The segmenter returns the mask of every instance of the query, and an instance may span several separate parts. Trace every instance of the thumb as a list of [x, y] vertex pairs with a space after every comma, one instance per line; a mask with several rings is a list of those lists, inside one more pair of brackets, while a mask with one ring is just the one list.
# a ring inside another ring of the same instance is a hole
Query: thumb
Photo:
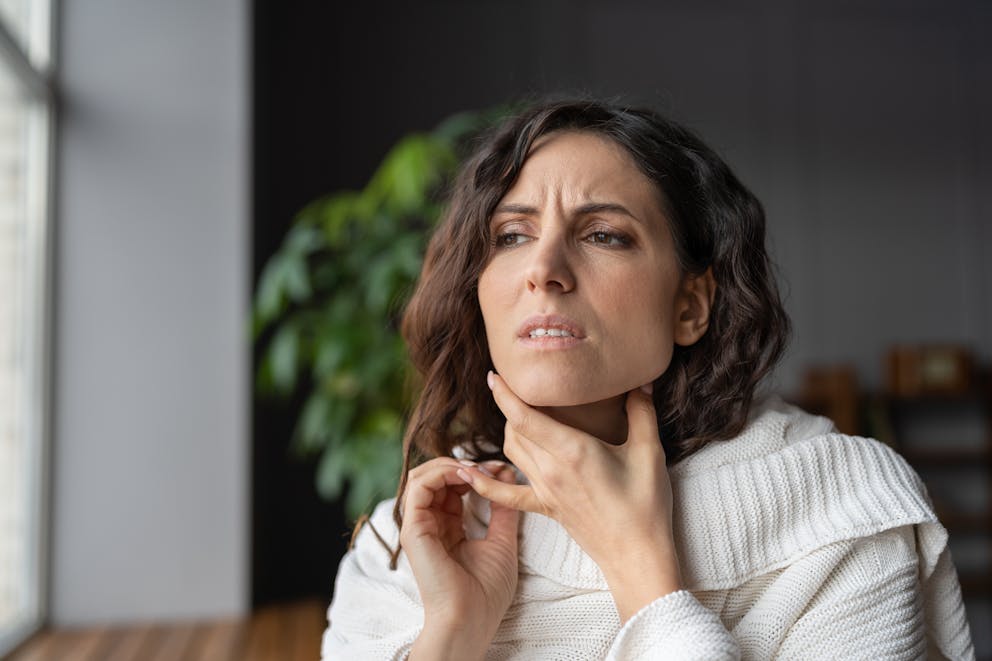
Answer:
[[491, 501], [494, 514], [501, 508], [524, 511], [541, 512], [541, 505], [530, 486], [516, 485], [512, 477], [512, 468], [508, 474], [500, 473], [506, 481], [485, 475], [477, 466], [461, 468], [456, 472], [461, 478], [470, 484], [473, 490], [481, 496]]
[[627, 444], [631, 446], [639, 446], [647, 444], [660, 445], [658, 429], [657, 414], [651, 393], [652, 384], [650, 383], [628, 392], [625, 404], [628, 426]]

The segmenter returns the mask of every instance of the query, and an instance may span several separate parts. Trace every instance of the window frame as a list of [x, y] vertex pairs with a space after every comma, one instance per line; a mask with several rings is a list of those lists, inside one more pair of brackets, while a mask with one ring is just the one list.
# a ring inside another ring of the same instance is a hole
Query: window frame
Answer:
[[37, 186], [37, 176], [43, 177], [42, 189], [28, 194], [37, 206], [28, 210], [28, 215], [38, 219], [37, 233], [28, 248], [34, 251], [27, 263], [34, 268], [28, 275], [28, 288], [32, 295], [26, 306], [31, 330], [37, 341], [30, 348], [28, 358], [33, 369], [30, 379], [27, 408], [29, 443], [37, 448], [28, 459], [35, 483], [28, 502], [31, 536], [36, 545], [29, 557], [34, 564], [34, 608], [25, 622], [6, 631], [0, 631], [0, 658], [10, 653], [46, 624], [50, 613], [51, 533], [53, 520], [51, 515], [52, 489], [51, 471], [53, 409], [52, 404], [54, 332], [55, 220], [55, 189], [58, 101], [54, 72], [57, 59], [57, 30], [60, 0], [49, 0], [47, 37], [49, 53], [42, 67], [34, 63], [20, 40], [15, 36], [4, 17], [0, 13], [0, 56], [21, 88], [27, 102], [41, 105], [41, 111], [29, 117], [30, 130], [39, 130], [43, 162], [30, 167], [30, 174], [26, 179], [28, 187]]

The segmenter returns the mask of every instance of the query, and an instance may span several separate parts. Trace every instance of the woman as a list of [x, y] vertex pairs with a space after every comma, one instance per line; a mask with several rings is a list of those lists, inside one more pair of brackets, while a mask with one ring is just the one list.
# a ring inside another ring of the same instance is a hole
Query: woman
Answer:
[[424, 386], [407, 428], [401, 498], [380, 504], [340, 566], [323, 645], [325, 659], [597, 659], [875, 658], [974, 657], [958, 584], [942, 528], [916, 475], [897, 454], [875, 441], [838, 435], [828, 421], [754, 393], [783, 351], [789, 326], [765, 254], [763, 208], [715, 154], [690, 132], [650, 112], [585, 101], [539, 104], [509, 120], [483, 140], [459, 173], [446, 215], [431, 241], [421, 279], [406, 313], [402, 330]]

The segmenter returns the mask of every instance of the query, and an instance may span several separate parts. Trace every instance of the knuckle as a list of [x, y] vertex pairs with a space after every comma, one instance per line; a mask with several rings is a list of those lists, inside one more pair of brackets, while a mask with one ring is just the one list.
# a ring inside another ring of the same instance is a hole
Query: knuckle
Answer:
[[528, 410], [522, 412], [517, 416], [515, 428], [526, 434], [527, 430], [531, 429], [534, 419], [533, 413]]
[[408, 476], [408, 481], [418, 480], [440, 468], [446, 466], [457, 465], [458, 461], [450, 457], [437, 457], [418, 465], [409, 471]]
[[547, 504], [543, 501], [538, 501], [536, 504], [535, 510], [542, 515], [550, 518], [554, 518], [554, 510]]
[[561, 455], [562, 462], [571, 469], [574, 470], [585, 461], [587, 453], [585, 446], [581, 443], [573, 443], [564, 448]]
[[638, 411], [644, 414], [655, 415], [655, 409], [653, 403], [644, 396], [635, 398], [631, 403], [631, 407], [636, 411]]
[[514, 463], [518, 462], [515, 460], [519, 458], [520, 446], [515, 435], [507, 429], [507, 433], [504, 434], [503, 449], [503, 453], [508, 459]]
[[509, 495], [507, 502], [510, 507], [520, 510], [526, 510], [531, 509], [533, 492], [528, 489], [522, 488], [518, 489], [514, 489]]
[[487, 498], [493, 494], [493, 488], [488, 477], [483, 474], [482, 476], [477, 475], [473, 475], [473, 478], [471, 487], [473, 491], [482, 496]]
[[430, 471], [436, 460], [430, 460], [416, 466], [409, 471], [408, 475], [408, 479], [411, 480], [417, 479], [427, 472]]
[[566, 481], [563, 475], [564, 471], [554, 469], [545, 472], [542, 476], [543, 480], [547, 486], [553, 490], [559, 490], [566, 486]]

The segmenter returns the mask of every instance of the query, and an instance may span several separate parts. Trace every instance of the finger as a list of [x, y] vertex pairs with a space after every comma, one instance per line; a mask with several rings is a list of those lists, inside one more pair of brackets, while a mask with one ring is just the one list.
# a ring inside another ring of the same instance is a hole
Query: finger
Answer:
[[408, 476], [408, 482], [414, 480], [424, 473], [432, 471], [438, 466], [447, 465], [457, 467], [459, 461], [451, 457], [438, 457], [418, 465], [409, 471]]
[[[500, 542], [506, 544], [511, 548], [516, 548], [518, 538], [519, 510], [491, 501], [491, 514], [486, 539], [490, 541]], [[515, 484], [516, 478], [513, 468], [505, 466], [496, 473], [496, 479], [503, 483], [511, 485]]]
[[632, 447], [637, 446], [654, 446], [661, 447], [658, 429], [657, 414], [651, 394], [642, 387], [628, 392], [625, 404], [628, 426], [627, 444]]
[[[445, 548], [456, 542], [462, 530], [460, 525], [452, 526], [461, 520], [462, 505], [458, 492], [469, 488], [467, 483], [456, 474], [460, 464], [456, 461], [439, 461], [433, 460], [419, 467], [415, 478], [409, 480], [404, 494], [403, 513], [403, 525], [401, 529], [401, 543], [412, 560], [413, 556], [438, 558]], [[448, 523], [442, 522], [449, 519]]]
[[540, 451], [547, 457], [546, 452], [540, 450], [538, 446], [514, 430], [511, 424], [507, 422], [504, 427], [503, 454], [529, 478], [538, 474], [538, 467], [534, 453]]
[[430, 581], [431, 577], [435, 576], [439, 567], [451, 557], [445, 544], [439, 537], [424, 530], [410, 530], [405, 524], [400, 537], [400, 542], [419, 587], [423, 591], [425, 586], [422, 581]]
[[[409, 471], [407, 477], [407, 485], [400, 499], [402, 510], [406, 512], [406, 507], [411, 490], [410, 485], [422, 478], [424, 475], [432, 473], [442, 466], [449, 466], [453, 471], [459, 466], [458, 461], [450, 457], [438, 457], [425, 462], [416, 466]], [[433, 503], [436, 505], [440, 505], [440, 501]]]
[[540, 411], [530, 406], [516, 395], [499, 375], [490, 372], [489, 377], [495, 402], [515, 431], [532, 444], [554, 454], [566, 445], [565, 434], [571, 437], [568, 442], [575, 443], [574, 434], [586, 435], [580, 431], [558, 422]]
[[[417, 476], [410, 479], [406, 488], [404, 508], [405, 512], [414, 509], [427, 509], [433, 506], [441, 506], [445, 494], [439, 493], [446, 487], [457, 487], [466, 483], [456, 473], [461, 464], [456, 461], [450, 463], [440, 461], [427, 469], [419, 472]], [[440, 502], [435, 502], [436, 497], [440, 497]]]
[[[457, 515], [461, 516], [463, 509], [462, 494], [458, 492], [459, 487], [457, 486], [437, 491], [438, 494], [444, 494], [442, 501], [438, 506], [441, 511], [448, 514]], [[466, 484], [461, 487], [463, 492], [471, 487]], [[435, 501], [438, 499], [435, 496]]]
[[452, 503], [456, 500], [460, 502], [460, 497], [469, 491], [472, 488], [466, 483], [453, 484], [446, 484], [446, 488], [440, 489], [434, 492], [434, 496], [431, 507], [449, 513], [457, 513], [452, 508]]
[[544, 509], [533, 490], [528, 486], [509, 484], [485, 475], [476, 468], [465, 467], [458, 470], [458, 475], [472, 486], [477, 493], [497, 505], [515, 510], [543, 513]]

